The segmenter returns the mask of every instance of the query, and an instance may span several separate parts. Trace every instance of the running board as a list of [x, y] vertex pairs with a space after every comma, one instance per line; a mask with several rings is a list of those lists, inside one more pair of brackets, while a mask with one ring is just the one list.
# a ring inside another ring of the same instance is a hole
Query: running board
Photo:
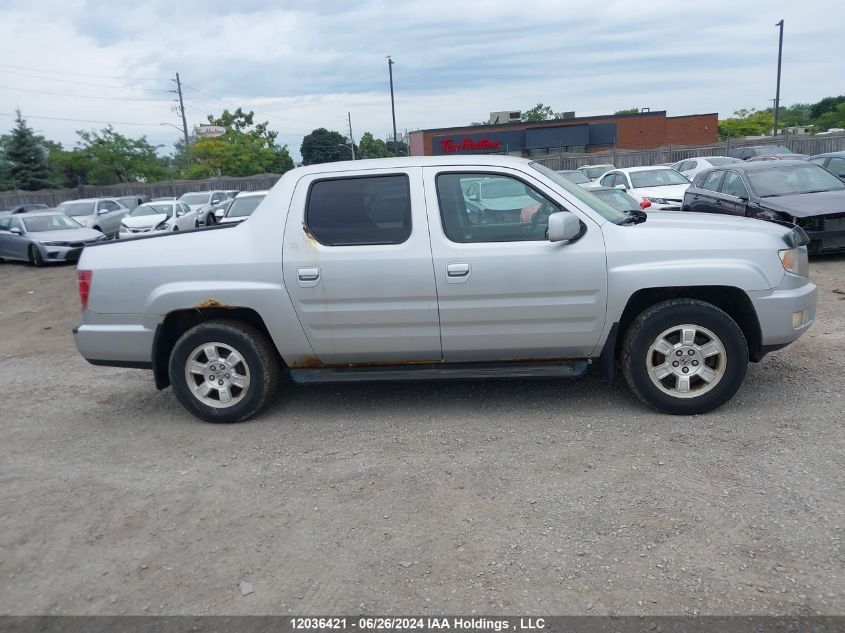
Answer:
[[336, 366], [321, 368], [298, 368], [290, 369], [290, 376], [295, 382], [303, 384], [358, 382], [432, 380], [522, 378], [576, 378], [585, 374], [590, 362], [584, 359], [535, 362], [461, 363], [444, 363], [397, 365], [355, 366]]

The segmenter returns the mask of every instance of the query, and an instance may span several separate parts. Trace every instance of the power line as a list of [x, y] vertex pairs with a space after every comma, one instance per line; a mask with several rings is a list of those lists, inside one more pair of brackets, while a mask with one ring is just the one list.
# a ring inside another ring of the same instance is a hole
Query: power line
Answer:
[[118, 76], [102, 75], [62, 71], [57, 71], [20, 66], [15, 66], [7, 64], [0, 64], [0, 67], [10, 68], [20, 70], [25, 70], [50, 74], [67, 75], [89, 77], [111, 79], [138, 80], [141, 81], [168, 81], [170, 78], [157, 78], [126, 76]]
[[[154, 126], [157, 127], [161, 124], [155, 123], [142, 123], [134, 122], [112, 121], [93, 120], [56, 117], [32, 115], [24, 115], [23, 119], [41, 119], [61, 121], [92, 123], [96, 123], [114, 125]], [[0, 116], [16, 117], [17, 114], [0, 112]]]
[[84, 95], [46, 91], [16, 88], [4, 86], [0, 86], [0, 89], [16, 92], [21, 92], [76, 98], [80, 98], [101, 100], [124, 101], [147, 102], [152, 102], [165, 101], [167, 98], [157, 99], [141, 98], [119, 97], [107, 97], [96, 95]]
[[[73, 80], [64, 79], [49, 77], [45, 77], [28, 73], [19, 72], [15, 71], [0, 69], [0, 73], [6, 74], [10, 74], [24, 77], [40, 79], [45, 81], [66, 83], [70, 84], [88, 86], [116, 89], [125, 89], [126, 85], [107, 84], [84, 82]], [[150, 90], [147, 88], [142, 88], [142, 90]]]
[[[295, 123], [302, 123], [306, 125], [320, 125], [318, 122], [302, 120], [292, 118], [276, 113], [264, 111], [260, 112], [253, 110], [253, 113], [261, 118], [273, 118]], [[234, 106], [235, 102], [232, 98], [226, 99], [216, 97], [198, 88], [183, 83], [183, 87], [200, 93], [213, 100], [229, 105], [231, 107], [240, 107], [243, 105], [241, 104]]]

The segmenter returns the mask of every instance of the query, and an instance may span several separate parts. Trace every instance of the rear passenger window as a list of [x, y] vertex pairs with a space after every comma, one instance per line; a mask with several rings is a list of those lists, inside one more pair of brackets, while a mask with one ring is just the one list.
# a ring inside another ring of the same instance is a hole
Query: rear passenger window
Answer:
[[392, 175], [333, 179], [316, 181], [311, 186], [306, 205], [305, 222], [307, 227], [321, 244], [331, 246], [400, 244], [406, 241], [411, 233], [411, 203], [409, 178], [405, 175]]
[[705, 177], [700, 187], [701, 189], [713, 191], [718, 191], [718, 186], [724, 173], [723, 171], [719, 170], [710, 173]]

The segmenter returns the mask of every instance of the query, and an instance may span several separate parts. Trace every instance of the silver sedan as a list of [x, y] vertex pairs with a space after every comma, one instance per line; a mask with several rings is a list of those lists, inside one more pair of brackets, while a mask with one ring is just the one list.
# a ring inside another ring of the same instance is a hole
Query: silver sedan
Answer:
[[84, 247], [105, 240], [105, 236], [99, 231], [85, 227], [63, 213], [51, 212], [49, 213], [29, 213], [22, 215], [6, 216], [0, 217], [0, 259], [7, 259], [27, 261], [36, 266], [41, 266], [49, 262], [77, 262]]

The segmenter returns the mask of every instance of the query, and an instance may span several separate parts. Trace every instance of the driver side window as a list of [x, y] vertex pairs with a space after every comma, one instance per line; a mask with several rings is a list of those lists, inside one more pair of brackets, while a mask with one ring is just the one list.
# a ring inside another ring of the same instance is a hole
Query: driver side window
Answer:
[[600, 182], [601, 185], [607, 187], [613, 187], [616, 183], [617, 173], [613, 172], [603, 176]]
[[[529, 241], [545, 240], [549, 214], [561, 211], [560, 207], [524, 181], [511, 176], [487, 173], [446, 173], [437, 175], [436, 184], [443, 229], [448, 239], [458, 243]], [[476, 186], [477, 199], [471, 201], [463, 194], [472, 186]]]

